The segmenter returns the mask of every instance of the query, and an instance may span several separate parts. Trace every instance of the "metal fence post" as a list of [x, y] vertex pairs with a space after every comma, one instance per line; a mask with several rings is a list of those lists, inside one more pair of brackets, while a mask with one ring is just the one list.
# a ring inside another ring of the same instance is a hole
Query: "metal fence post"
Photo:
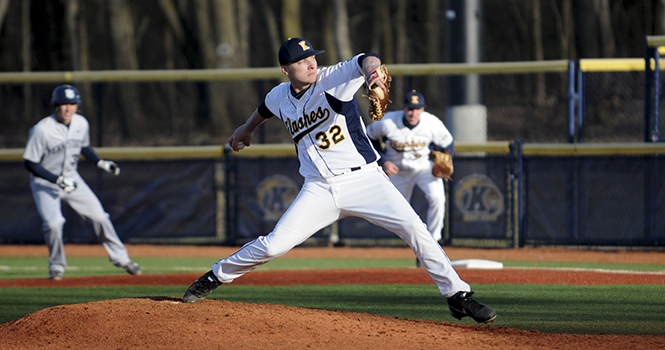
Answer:
[[660, 53], [657, 46], [653, 50], [655, 60], [654, 75], [654, 94], [653, 121], [653, 125], [651, 139], [652, 142], [658, 142], [659, 140], [658, 134], [659, 120], [659, 108], [660, 86], [660, 63], [659, 65], [660, 57]]
[[525, 221], [524, 216], [523, 187], [524, 189], [523, 176], [523, 140], [517, 140], [517, 145], [516, 149], [517, 153], [516, 158], [517, 165], [516, 166], [515, 173], [517, 180], [517, 229], [515, 235], [516, 248], [524, 246]]
[[575, 143], [575, 103], [576, 99], [575, 84], [575, 72], [576, 66], [573, 60], [569, 60], [568, 77], [569, 81], [568, 88], [568, 116], [569, 120], [568, 125], [568, 131], [569, 143]]
[[226, 223], [227, 237], [226, 245], [235, 245], [237, 237], [236, 231], [237, 223], [237, 197], [236, 174], [237, 174], [235, 157], [232, 155], [232, 151], [230, 147], [224, 147], [224, 160], [226, 176], [225, 178], [226, 206]]
[[644, 107], [645, 111], [644, 118], [645, 122], [644, 137], [644, 142], [649, 142], [651, 129], [651, 77], [651, 67], [650, 62], [652, 54], [652, 50], [649, 46], [647, 37], [645, 37], [645, 100]]
[[581, 143], [583, 142], [583, 134], [585, 101], [584, 97], [585, 93], [584, 81], [584, 74], [582, 69], [577, 69], [577, 84], [578, 104], [577, 109], [578, 107], [578, 142]]

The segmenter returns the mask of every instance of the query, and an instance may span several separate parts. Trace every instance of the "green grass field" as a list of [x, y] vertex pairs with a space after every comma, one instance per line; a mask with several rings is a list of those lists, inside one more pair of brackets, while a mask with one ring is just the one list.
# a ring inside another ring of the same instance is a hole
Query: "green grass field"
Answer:
[[[512, 328], [550, 333], [610, 334], [665, 334], [665, 285], [600, 285], [593, 286], [538, 284], [473, 284], [478, 299], [496, 308], [500, 318], [491, 326]], [[461, 321], [452, 318], [448, 312], [445, 299], [440, 295], [435, 285], [347, 285], [309, 286], [247, 286], [230, 284], [220, 287], [208, 298], [253, 303], [268, 303], [373, 314], [403, 318], [476, 324], [468, 318]], [[111, 299], [154, 296], [182, 296], [187, 286], [81, 287], [0, 288], [0, 323], [8, 322], [39, 310], [53, 306]], [[281, 258], [263, 266], [261, 270], [320, 268], [411, 267], [414, 263], [413, 259], [295, 259]], [[215, 260], [208, 258], [136, 258], [146, 273], [206, 272]], [[47, 258], [0, 258], [0, 279], [47, 277]], [[506, 261], [505, 266], [583, 268], [650, 271], [665, 271], [664, 265], [557, 263], [547, 262], [541, 263]], [[73, 257], [68, 259], [70, 267], [65, 276], [109, 275], [125, 273], [109, 264], [106, 258], [81, 258]]]

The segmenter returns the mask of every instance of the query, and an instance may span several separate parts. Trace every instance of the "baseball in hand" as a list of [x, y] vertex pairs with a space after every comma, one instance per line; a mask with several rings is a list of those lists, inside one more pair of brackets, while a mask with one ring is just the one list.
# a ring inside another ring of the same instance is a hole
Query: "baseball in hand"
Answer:
[[238, 151], [239, 150], [240, 150], [244, 148], [245, 146], [244, 142], [243, 141], [239, 141], [237, 144]]

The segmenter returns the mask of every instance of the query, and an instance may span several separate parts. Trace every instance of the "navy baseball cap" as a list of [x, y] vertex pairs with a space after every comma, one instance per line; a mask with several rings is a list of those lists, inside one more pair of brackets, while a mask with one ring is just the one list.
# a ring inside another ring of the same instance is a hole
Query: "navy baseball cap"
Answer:
[[315, 50], [310, 43], [310, 42], [303, 38], [299, 38], [290, 38], [285, 42], [282, 45], [279, 50], [279, 61], [280, 65], [284, 65], [300, 61], [301, 60], [310, 56], [325, 52], [324, 50]]
[[407, 108], [425, 108], [426, 106], [425, 99], [422, 94], [414, 90], [410, 91], [412, 92], [407, 93], [404, 100], [404, 107]]

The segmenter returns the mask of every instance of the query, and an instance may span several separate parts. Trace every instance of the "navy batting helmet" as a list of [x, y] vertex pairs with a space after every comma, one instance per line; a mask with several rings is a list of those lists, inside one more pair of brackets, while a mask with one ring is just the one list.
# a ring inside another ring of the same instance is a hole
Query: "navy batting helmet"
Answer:
[[70, 85], [61, 85], [56, 88], [53, 92], [52, 97], [52, 102], [53, 106], [56, 106], [64, 104], [69, 104], [74, 103], [79, 104], [81, 103], [80, 96], [76, 88]]

